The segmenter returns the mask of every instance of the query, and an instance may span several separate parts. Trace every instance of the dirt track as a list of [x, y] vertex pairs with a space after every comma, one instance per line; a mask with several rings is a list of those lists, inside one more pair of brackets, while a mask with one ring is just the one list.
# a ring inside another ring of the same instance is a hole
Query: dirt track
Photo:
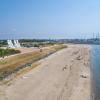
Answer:
[[6, 87], [4, 92], [3, 96], [0, 96], [0, 100], [90, 100], [90, 74], [89, 55], [89, 48], [86, 46], [76, 45], [72, 45], [67, 48], [57, 52], [44, 59], [40, 61], [39, 60], [40, 65], [26, 74], [21, 77], [20, 77], [14, 81], [11, 85]]

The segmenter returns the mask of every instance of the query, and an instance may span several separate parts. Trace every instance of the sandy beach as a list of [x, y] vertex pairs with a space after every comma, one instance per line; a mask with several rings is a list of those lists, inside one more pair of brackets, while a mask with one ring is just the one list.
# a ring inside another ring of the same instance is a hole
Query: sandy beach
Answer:
[[8, 87], [8, 85], [0, 86], [1, 91], [0, 94], [0, 100], [91, 100], [91, 90], [90, 71], [90, 50], [89, 46], [85, 45], [68, 45], [68, 48], [63, 49], [53, 54], [48, 57], [37, 62], [39, 65], [35, 68], [23, 75], [14, 80]]

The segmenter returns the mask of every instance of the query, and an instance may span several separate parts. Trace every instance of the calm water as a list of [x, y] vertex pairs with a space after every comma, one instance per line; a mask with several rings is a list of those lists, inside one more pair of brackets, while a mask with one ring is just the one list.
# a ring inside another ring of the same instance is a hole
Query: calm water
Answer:
[[94, 100], [100, 100], [100, 45], [93, 45], [92, 48], [91, 56], [92, 60], [91, 58], [92, 66], [92, 70], [93, 80], [92, 84], [93, 82], [92, 86], [93, 84], [92, 88], [93, 87]]

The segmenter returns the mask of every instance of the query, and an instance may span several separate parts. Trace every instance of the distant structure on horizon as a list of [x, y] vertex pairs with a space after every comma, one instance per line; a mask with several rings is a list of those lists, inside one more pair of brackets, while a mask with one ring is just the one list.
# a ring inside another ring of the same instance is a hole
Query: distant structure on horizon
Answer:
[[14, 40], [14, 45], [16, 48], [20, 48], [21, 47], [19, 41], [18, 40]]
[[7, 40], [8, 46], [8, 48], [20, 48], [21, 46], [18, 40], [14, 40], [14, 44], [12, 41], [13, 40]]

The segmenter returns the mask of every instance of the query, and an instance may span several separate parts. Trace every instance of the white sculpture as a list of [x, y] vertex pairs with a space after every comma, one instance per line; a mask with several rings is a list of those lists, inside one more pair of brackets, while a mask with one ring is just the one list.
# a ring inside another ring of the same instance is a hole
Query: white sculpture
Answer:
[[11, 40], [7, 40], [8, 46], [10, 48], [15, 48]]
[[14, 40], [14, 45], [16, 48], [20, 48], [21, 47], [19, 41], [18, 40]]
[[10, 48], [20, 48], [21, 47], [19, 41], [18, 40], [14, 40], [14, 44], [12, 41], [13, 40], [7, 40], [8, 46]]

